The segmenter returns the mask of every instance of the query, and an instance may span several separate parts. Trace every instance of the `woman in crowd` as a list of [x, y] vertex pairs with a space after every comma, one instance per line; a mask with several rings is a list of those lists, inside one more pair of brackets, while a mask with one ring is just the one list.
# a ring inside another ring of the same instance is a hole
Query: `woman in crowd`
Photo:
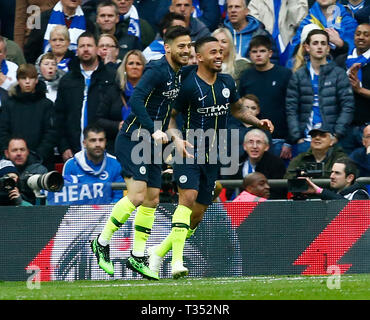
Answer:
[[245, 70], [251, 66], [251, 64], [249, 60], [240, 56], [236, 52], [235, 47], [232, 36], [229, 30], [225, 28], [217, 28], [212, 34], [219, 42], [223, 51], [224, 56], [223, 61], [222, 72], [230, 74], [236, 82], [238, 88], [239, 84], [240, 77], [244, 70]]
[[[57, 61], [57, 67], [61, 70], [66, 72], [70, 71], [68, 66], [70, 62], [75, 55], [75, 53], [68, 49], [70, 42], [70, 38], [68, 30], [66, 26], [60, 25], [56, 25], [52, 30], [50, 34], [50, 38], [49, 43], [50, 43], [51, 51], [54, 55]], [[39, 56], [36, 62], [36, 65], [39, 65], [43, 54]]]
[[111, 63], [112, 63], [117, 69], [119, 65], [121, 61], [122, 60], [118, 60], [119, 48], [118, 42], [115, 36], [108, 34], [103, 34], [99, 37], [98, 42], [98, 54], [104, 63], [104, 64]]
[[107, 137], [107, 151], [112, 154], [114, 154], [114, 141], [125, 120], [131, 111], [128, 101], [132, 94], [143, 73], [146, 62], [145, 58], [140, 50], [130, 50], [125, 56], [117, 71], [117, 87], [110, 92], [107, 96], [109, 97], [98, 110], [97, 115], [98, 119], [97, 124], [105, 129]]

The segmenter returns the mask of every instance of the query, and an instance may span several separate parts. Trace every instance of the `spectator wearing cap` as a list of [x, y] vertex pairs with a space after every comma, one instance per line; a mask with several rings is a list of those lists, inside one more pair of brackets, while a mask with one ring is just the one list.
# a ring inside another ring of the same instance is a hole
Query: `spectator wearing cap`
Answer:
[[330, 132], [330, 131], [324, 128], [318, 128], [310, 130], [309, 134], [311, 138], [310, 145], [309, 149], [305, 152], [301, 153], [292, 159], [288, 167], [284, 178], [289, 179], [295, 178], [296, 176], [297, 169], [303, 168], [309, 164], [314, 163], [323, 163], [323, 167], [322, 178], [330, 178], [331, 169], [334, 163], [338, 158], [347, 156], [341, 147], [337, 144], [335, 144], [335, 140], [334, 136]]
[[345, 70], [339, 67], [333, 62], [329, 62], [327, 58], [330, 50], [329, 43], [329, 36], [327, 32], [323, 30], [313, 30], [308, 33], [307, 39], [304, 44], [304, 48], [308, 55], [307, 62], [294, 73], [289, 81], [286, 98], [286, 110], [288, 127], [291, 140], [293, 144], [292, 152], [293, 157], [309, 148], [311, 138], [309, 131], [315, 128], [325, 127], [334, 137], [334, 142], [337, 143], [341, 138], [347, 134], [348, 127], [353, 118], [354, 108], [354, 99], [351, 85]]
[[[17, 186], [19, 176], [18, 172], [16, 168], [11, 161], [3, 159], [4, 160], [0, 160], [0, 181], [1, 179], [0, 188], [0, 206], [9, 206], [13, 205], [18, 206], [31, 206], [31, 204], [23, 199], [21, 194]], [[9, 179], [13, 179], [13, 182], [9, 182]]]

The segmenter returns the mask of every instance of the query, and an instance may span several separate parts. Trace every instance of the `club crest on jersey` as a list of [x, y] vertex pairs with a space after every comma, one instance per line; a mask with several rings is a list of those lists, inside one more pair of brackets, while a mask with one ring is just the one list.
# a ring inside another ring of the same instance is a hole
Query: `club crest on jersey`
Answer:
[[109, 178], [109, 176], [108, 172], [104, 170], [99, 176], [100, 181], [101, 180], [105, 180]]
[[230, 90], [228, 88], [224, 88], [222, 91], [222, 95], [226, 98], [229, 98], [230, 96]]

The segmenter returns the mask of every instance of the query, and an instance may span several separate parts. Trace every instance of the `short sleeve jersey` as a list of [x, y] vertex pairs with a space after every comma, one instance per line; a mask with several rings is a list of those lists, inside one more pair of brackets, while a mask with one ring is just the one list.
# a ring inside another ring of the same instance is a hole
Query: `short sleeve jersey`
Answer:
[[174, 106], [175, 109], [183, 114], [184, 122], [182, 133], [184, 139], [188, 139], [194, 133], [195, 137], [194, 142], [194, 146], [203, 146], [207, 149], [214, 146], [218, 139], [219, 129], [227, 129], [227, 120], [232, 104], [239, 100], [239, 95], [237, 91], [235, 81], [230, 75], [226, 74], [218, 73], [216, 80], [212, 85], [208, 84], [197, 75], [197, 69], [195, 68], [189, 73], [183, 81], [179, 94]]

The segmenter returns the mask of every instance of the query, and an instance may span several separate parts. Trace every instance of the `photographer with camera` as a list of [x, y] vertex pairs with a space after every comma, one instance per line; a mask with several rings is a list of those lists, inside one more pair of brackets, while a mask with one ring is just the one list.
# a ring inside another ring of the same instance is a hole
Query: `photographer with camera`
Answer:
[[19, 188], [23, 198], [34, 205], [36, 204], [36, 197], [33, 190], [27, 185], [27, 178], [31, 175], [40, 174], [44, 174], [48, 172], [48, 169], [42, 164], [42, 160], [37, 154], [32, 151], [30, 151], [24, 138], [19, 136], [13, 136], [8, 143], [7, 149], [4, 150], [5, 157], [14, 165], [18, 173], [19, 179]]
[[[309, 135], [311, 136], [310, 148], [305, 152], [301, 153], [292, 159], [287, 169], [284, 179], [293, 179], [300, 175], [296, 171], [307, 171], [306, 168], [312, 167], [316, 167], [315, 172], [318, 167], [322, 167], [321, 174], [316, 173], [316, 178], [329, 178], [332, 166], [336, 159], [347, 156], [341, 147], [337, 144], [335, 144], [335, 139], [328, 129], [321, 127], [309, 131]], [[323, 165], [313, 165], [321, 163]]]
[[354, 162], [347, 157], [343, 157], [336, 160], [333, 165], [331, 170], [330, 179], [330, 189], [322, 188], [313, 183], [311, 179], [307, 177], [300, 178], [306, 180], [308, 189], [302, 192], [305, 194], [316, 194], [323, 200], [347, 199], [348, 200], [366, 200], [370, 199], [370, 197], [365, 188], [365, 187], [360, 184], [355, 182], [358, 175], [358, 171], [356, 166]]
[[16, 168], [12, 163], [13, 162], [4, 159], [0, 161], [0, 206], [31, 206], [33, 205], [24, 200], [17, 186], [19, 178], [19, 174]]

